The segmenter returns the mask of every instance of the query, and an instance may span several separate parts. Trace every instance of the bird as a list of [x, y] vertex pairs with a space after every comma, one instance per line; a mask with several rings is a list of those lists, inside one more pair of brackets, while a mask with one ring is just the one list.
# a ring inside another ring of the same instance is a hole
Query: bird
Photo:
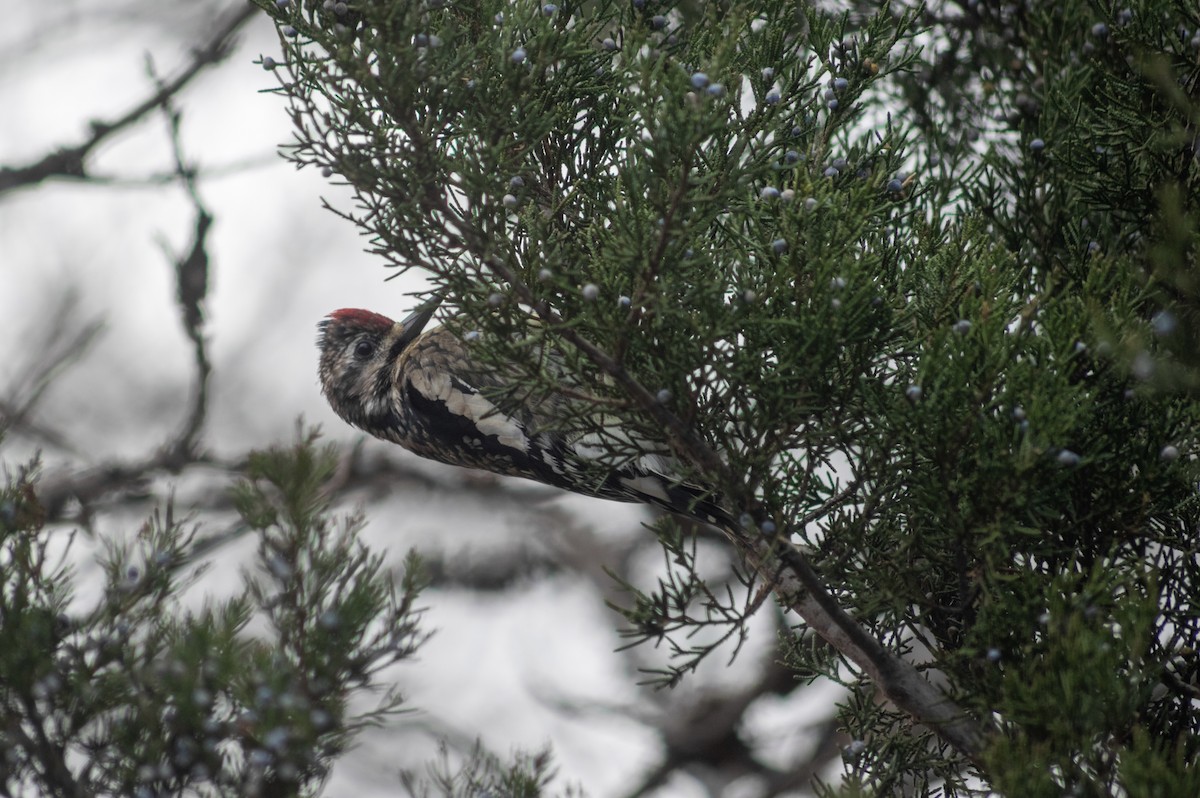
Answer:
[[[610, 412], [586, 422], [569, 423], [574, 400], [563, 392], [538, 393], [516, 390], [517, 372], [483, 366], [472, 356], [471, 347], [446, 326], [429, 324], [443, 298], [437, 294], [399, 322], [373, 311], [349, 307], [334, 311], [318, 323], [319, 378], [325, 398], [340, 419], [384, 441], [398, 444], [412, 453], [447, 464], [529, 479], [579, 494], [626, 502], [641, 502], [696, 521], [721, 526], [732, 522], [730, 513], [712, 490], [680, 475], [684, 472], [663, 441], [639, 439], [622, 431], [619, 418]], [[543, 362], [561, 370], [559, 358], [548, 357]], [[559, 384], [570, 384], [566, 374], [558, 374]]]

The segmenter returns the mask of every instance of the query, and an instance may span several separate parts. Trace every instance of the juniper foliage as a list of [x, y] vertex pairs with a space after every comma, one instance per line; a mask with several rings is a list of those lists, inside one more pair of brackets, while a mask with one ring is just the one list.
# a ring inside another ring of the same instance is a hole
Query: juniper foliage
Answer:
[[[969, 764], [874, 693], [853, 667], [797, 630], [790, 657], [799, 677], [846, 680], [846, 794], [923, 790], [956, 796], [984, 786], [1019, 795], [1183, 794], [1200, 792], [1200, 696], [1197, 453], [1200, 315], [1197, 251], [1200, 189], [1200, 11], [1182, 0], [1144, 0], [1121, 7], [1083, 3], [941, 3], [841, 9], [770, 2], [402, 0], [339, 3], [258, 1], [279, 22], [283, 57], [275, 68], [297, 132], [285, 155], [353, 187], [354, 207], [339, 209], [390, 267], [425, 271], [456, 311], [449, 323], [476, 335], [479, 358], [525, 371], [523, 402], [560, 387], [529, 354], [548, 341], [565, 359], [585, 411], [564, 424], [617, 415], [636, 438], [672, 439], [678, 452], [719, 451], [720, 459], [686, 458], [695, 478], [808, 549], [823, 581], [865, 629], [899, 655], [923, 658], [950, 695], [992, 728], [988, 746]], [[695, 584], [687, 556], [674, 557], [682, 571], [636, 599], [629, 620], [649, 640], [738, 612]], [[678, 643], [674, 682], [705, 652]]]
[[336, 464], [336, 453], [305, 432], [295, 446], [254, 453], [235, 492], [241, 531], [257, 534], [258, 552], [238, 595], [185, 610], [182, 595], [204, 569], [199, 556], [212, 534], [166, 507], [126, 540], [111, 541], [99, 561], [104, 573], [103, 589], [93, 597], [78, 591], [80, 575], [64, 564], [74, 541], [69, 531], [47, 527], [36, 495], [37, 465], [15, 475], [0, 493], [0, 779], [3, 795], [90, 796], [226, 796], [315, 794], [335, 757], [344, 751], [358, 731], [401, 709], [402, 696], [385, 688], [365, 711], [349, 700], [386, 686], [379, 670], [409, 657], [423, 640], [416, 601], [421, 584], [419, 563], [411, 556], [397, 585], [379, 557], [357, 540], [362, 517], [332, 518], [322, 488]]

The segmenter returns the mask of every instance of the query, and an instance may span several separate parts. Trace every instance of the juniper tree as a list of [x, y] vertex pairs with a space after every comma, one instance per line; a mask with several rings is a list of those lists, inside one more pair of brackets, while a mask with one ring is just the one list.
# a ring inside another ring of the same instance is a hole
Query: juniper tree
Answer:
[[[333, 762], [360, 730], [401, 709], [399, 691], [382, 684], [380, 670], [411, 655], [424, 638], [415, 601], [421, 584], [420, 568], [410, 556], [398, 585], [377, 555], [357, 541], [362, 517], [332, 518], [324, 489], [338, 459], [331, 447], [317, 447], [314, 434], [305, 433], [295, 445], [252, 454], [232, 497], [242, 519], [233, 530], [216, 531], [176, 516], [170, 504], [131, 536], [110, 538], [99, 562], [104, 572], [103, 590], [94, 598], [78, 594], [79, 574], [66, 564], [74, 535], [45, 526], [45, 511], [37, 494], [37, 464], [8, 478], [0, 500], [0, 794], [58, 796], [295, 795], [316, 793]], [[181, 593], [205, 571], [204, 554], [226, 537], [249, 532], [258, 536], [257, 558], [244, 575], [244, 586], [232, 599], [206, 601], [198, 611], [182, 608]], [[384, 688], [366, 709], [351, 698]]]
[[[696, 483], [710, 486], [743, 514], [729, 553], [745, 565], [745, 598], [715, 594], [698, 581], [684, 534], [665, 520], [657, 529], [678, 570], [655, 586], [638, 586], [626, 612], [634, 638], [670, 642], [679, 658], [660, 678], [674, 683], [711, 650], [685, 638], [699, 624], [739, 633], [762, 587], [800, 616], [789, 642], [797, 678], [833, 677], [850, 685], [841, 720], [856, 743], [847, 749], [846, 790], [966, 793], [979, 784], [1015, 794], [1187, 794], [1200, 790], [1197, 631], [1197, 238], [1200, 15], [1181, 1], [1101, 9], [1081, 3], [827, 9], [778, 3], [409, 1], [259, 3], [278, 21], [282, 56], [261, 62], [276, 74], [297, 130], [286, 156], [354, 189], [353, 206], [332, 209], [360, 228], [383, 263], [398, 271], [421, 270], [453, 310], [446, 320], [483, 362], [519, 375], [522, 388], [492, 398], [509, 407], [561, 390], [564, 368], [574, 392], [564, 427], [618, 419], [633, 440], [663, 440]], [[556, 351], [553, 374], [531, 352]]]

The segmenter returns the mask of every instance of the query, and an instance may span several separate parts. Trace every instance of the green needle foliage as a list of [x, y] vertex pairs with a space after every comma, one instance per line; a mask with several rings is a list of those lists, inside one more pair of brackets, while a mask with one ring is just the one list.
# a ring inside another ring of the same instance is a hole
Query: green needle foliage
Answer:
[[9, 481], [0, 496], [0, 791], [5, 795], [89, 796], [120, 795], [286, 796], [316, 794], [334, 759], [363, 727], [399, 710], [402, 698], [386, 688], [368, 712], [350, 708], [350, 697], [381, 687], [380, 669], [410, 656], [425, 637], [418, 628], [419, 565], [410, 555], [401, 583], [395, 586], [380, 557], [358, 543], [361, 518], [332, 519], [322, 487], [334, 471], [336, 454], [306, 433], [295, 446], [253, 454], [235, 498], [242, 520], [240, 530], [258, 535], [258, 557], [245, 575], [246, 587], [232, 599], [206, 601], [199, 610], [184, 610], [179, 595], [203, 571], [196, 558], [203, 530], [166, 512], [156, 514], [130, 540], [111, 544], [100, 561], [105, 575], [103, 591], [91, 598], [74, 594], [75, 574], [62, 564], [69, 533], [43, 528], [32, 469]]
[[[848, 680], [846, 794], [886, 794], [910, 789], [964, 795], [983, 785], [1011, 795], [1200, 795], [1200, 560], [1196, 546], [1200, 361], [1200, 12], [1192, 2], [944, 4], [837, 9], [779, 2], [408, 0], [259, 3], [279, 22], [284, 58], [274, 68], [297, 129], [285, 156], [352, 186], [354, 206], [339, 209], [390, 267], [427, 272], [455, 311], [449, 322], [473, 340], [479, 359], [521, 374], [525, 402], [564, 388], [536, 354], [557, 351], [575, 399], [562, 423], [582, 427], [619, 419], [629, 438], [613, 442], [614, 460], [634, 454], [628, 441], [661, 441], [735, 509], [803, 544], [828, 589], [868, 632], [897, 654], [919, 656], [951, 697], [992, 730], [970, 765], [877, 696], [856, 670], [797, 631], [790, 656], [799, 676]], [[646, 640], [741, 616], [715, 592], [698, 587], [686, 544], [667, 529], [667, 553], [681, 571], [636, 599], [629, 620]], [[674, 682], [704, 652], [672, 644], [681, 661], [664, 679]]]

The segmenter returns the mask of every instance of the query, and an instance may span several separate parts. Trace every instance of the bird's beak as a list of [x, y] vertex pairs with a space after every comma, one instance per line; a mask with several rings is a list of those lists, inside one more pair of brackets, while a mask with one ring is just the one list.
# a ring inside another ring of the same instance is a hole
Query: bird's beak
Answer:
[[400, 340], [401, 345], [406, 346], [418, 337], [431, 319], [444, 298], [444, 292], [439, 291], [423, 303], [400, 323], [402, 328]]

